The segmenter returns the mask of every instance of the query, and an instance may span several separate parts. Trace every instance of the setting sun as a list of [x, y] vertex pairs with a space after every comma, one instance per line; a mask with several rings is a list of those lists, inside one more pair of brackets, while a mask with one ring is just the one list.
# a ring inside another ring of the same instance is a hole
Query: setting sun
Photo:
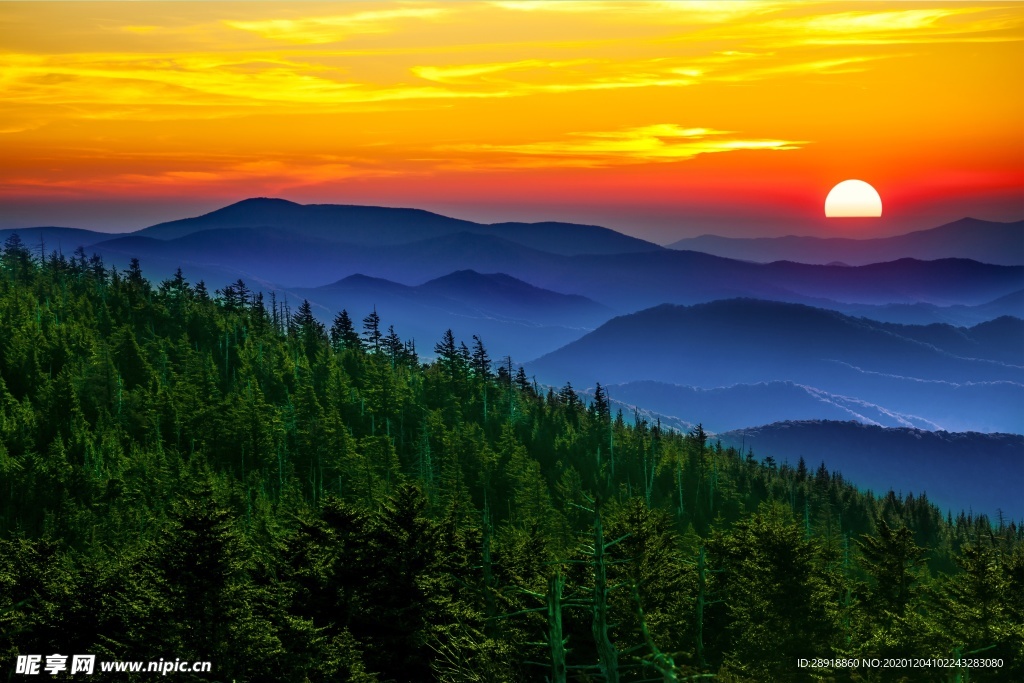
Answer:
[[857, 217], [880, 217], [882, 213], [882, 203], [878, 192], [869, 184], [861, 180], [851, 179], [839, 183], [830, 191], [825, 201], [825, 215], [830, 218]]

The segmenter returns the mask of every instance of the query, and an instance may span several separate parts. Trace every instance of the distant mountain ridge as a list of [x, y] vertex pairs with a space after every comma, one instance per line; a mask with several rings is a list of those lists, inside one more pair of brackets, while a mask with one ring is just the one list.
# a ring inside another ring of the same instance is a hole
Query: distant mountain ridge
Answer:
[[[552, 222], [480, 224], [420, 210], [365, 206], [303, 205], [279, 199], [255, 198], [197, 217], [160, 224], [131, 234], [115, 236], [57, 228], [21, 231], [30, 251], [36, 237], [70, 255], [76, 235], [110, 265], [123, 269], [138, 257], [147, 276], [158, 282], [181, 268], [191, 283], [203, 278], [210, 292], [242, 277], [251, 287], [295, 306], [307, 298], [325, 323], [344, 307], [357, 322], [373, 308], [405, 338], [415, 337], [426, 354], [447, 327], [463, 340], [479, 334], [495, 357], [538, 358], [530, 367], [552, 384], [616, 384], [667, 415], [699, 420], [702, 410], [731, 427], [750, 425], [750, 421], [821, 417], [955, 430], [1024, 431], [1024, 266], [993, 265], [963, 258], [885, 260], [865, 265], [812, 265], [790, 261], [758, 263], [693, 251], [666, 249], [601, 227]], [[991, 245], [985, 223], [968, 220], [908, 235], [905, 242], [946, 235], [945, 245], [964, 239]], [[972, 327], [907, 325], [920, 320], [966, 322]]]
[[685, 424], [687, 429], [700, 422], [707, 431], [717, 433], [773, 422], [799, 420], [849, 420], [886, 427], [912, 427], [924, 429], [937, 429], [938, 425], [916, 415], [899, 413], [884, 407], [854, 398], [831, 393], [812, 387], [782, 380], [708, 388], [672, 384], [651, 380], [641, 380], [627, 383], [606, 385], [605, 389], [610, 399], [629, 405], [642, 407], [677, 424]]
[[764, 263], [783, 260], [812, 264], [842, 263], [849, 265], [863, 265], [906, 258], [929, 260], [948, 258], [964, 258], [997, 265], [1024, 265], [1024, 220], [1005, 223], [965, 218], [931, 229], [917, 231], [893, 237], [862, 239], [796, 236], [754, 238], [734, 238], [710, 235], [682, 239], [667, 246], [674, 249], [699, 251], [725, 257]]
[[830, 300], [811, 300], [806, 303], [820, 307], [838, 311], [854, 317], [864, 317], [881, 322], [916, 325], [943, 324], [968, 327], [1004, 316], [1024, 317], [1024, 289], [995, 298], [987, 302], [970, 306], [959, 304], [942, 306], [926, 303], [856, 304], [846, 304]]
[[[705, 390], [782, 382], [805, 387], [826, 405], [820, 415], [835, 415], [837, 410], [859, 410], [872, 422], [870, 415], [882, 412], [898, 423], [957, 430], [1024, 432], [1024, 345], [1020, 320], [1001, 321], [992, 329], [982, 326], [966, 330], [903, 328], [803, 305], [738, 298], [691, 306], [663, 305], [613, 319], [576, 341], [527, 365], [541, 381], [554, 383], [569, 380], [579, 387], [636, 383], [651, 381]], [[670, 415], [701, 421], [699, 406], [681, 394], [675, 403], [665, 400], [665, 390], [642, 392], [633, 386], [634, 402]], [[742, 399], [723, 413], [734, 424], [747, 413]], [[807, 404], [809, 394], [801, 397], [786, 408]], [[971, 357], [960, 357], [952, 351], [968, 349]]]
[[69, 227], [49, 226], [15, 229], [0, 229], [0, 246], [14, 234], [18, 235], [26, 247], [37, 255], [40, 247], [40, 237], [48, 254], [53, 251], [70, 256], [78, 246], [87, 247], [97, 243], [121, 236], [123, 233], [109, 233]]
[[584, 295], [614, 309], [626, 312], [663, 303], [689, 304], [742, 296], [807, 303], [830, 299], [836, 307], [849, 305], [928, 304], [933, 306], [980, 305], [1024, 289], [1024, 267], [995, 266], [959, 259], [926, 262], [909, 259], [860, 267], [816, 266], [783, 262], [756, 264], [688, 251], [667, 250], [610, 254], [559, 254], [517, 243], [496, 235], [473, 232], [449, 233], [415, 242], [384, 246], [353, 245], [272, 228], [220, 228], [194, 232], [179, 238], [164, 240], [134, 234], [99, 243], [90, 248], [120, 265], [137, 256], [149, 270], [152, 261], [167, 263], [170, 270], [154, 272], [155, 278], [169, 277], [176, 266], [218, 267], [226, 271], [225, 284], [242, 273], [284, 286], [315, 287], [358, 273], [412, 285], [462, 270], [505, 273], [544, 289]]
[[890, 489], [903, 493], [926, 494], [931, 501], [955, 514], [962, 509], [972, 509], [976, 513], [983, 512], [995, 519], [1000, 508], [1007, 520], [1024, 518], [1024, 441], [1024, 437], [1018, 434], [930, 431], [905, 428], [887, 428], [846, 421], [813, 420], [809, 421], [787, 421], [717, 434], [723, 445], [751, 449], [761, 459], [771, 455], [780, 465], [785, 459], [792, 468], [802, 456], [812, 475], [823, 460], [829, 470], [841, 472], [846, 479], [879, 495]]
[[563, 294], [537, 287], [502, 273], [483, 274], [472, 271], [457, 271], [445, 276], [414, 286], [359, 274], [349, 276], [329, 285], [315, 288], [292, 288], [281, 292], [295, 303], [304, 299], [309, 300], [320, 317], [329, 322], [335, 313], [345, 308], [356, 322], [373, 310], [377, 311], [385, 325], [392, 325], [403, 338], [415, 338], [427, 354], [446, 329], [452, 329], [457, 338], [468, 340], [475, 334], [483, 339], [494, 358], [510, 355], [518, 359], [551, 351], [579, 337], [614, 315], [613, 311], [583, 296]]
[[[630, 347], [634, 352], [607, 371], [609, 382], [623, 381], [622, 375], [645, 368], [654, 379], [672, 372], [698, 386], [726, 386], [743, 380], [744, 367], [759, 368], [765, 358], [773, 363], [765, 371], [800, 371], [813, 361], [847, 363], [876, 372], [897, 373], [925, 380], [975, 381], [1024, 380], [1024, 344], [1020, 344], [1014, 363], [994, 362], [988, 356], [1000, 357], [1013, 348], [1024, 328], [1017, 319], [1008, 324], [1017, 336], [1007, 345], [964, 330], [963, 336], [977, 344], [977, 354], [968, 358], [960, 357], [942, 347], [941, 334], [930, 335], [916, 326], [894, 326], [799, 304], [751, 299], [730, 299], [689, 306], [663, 305], [615, 318], [561, 352], [568, 358], [581, 357], [589, 352]], [[730, 370], [710, 369], [686, 359], [733, 358]], [[660, 361], [671, 356], [682, 362], [675, 367], [662, 369]], [[546, 358], [535, 361], [537, 367], [546, 366]]]
[[150, 226], [134, 234], [168, 240], [207, 230], [231, 228], [287, 229], [291, 235], [361, 246], [394, 246], [464, 232], [500, 237], [521, 245], [563, 255], [636, 252], [662, 250], [661, 246], [602, 227], [558, 222], [482, 224], [449, 217], [419, 209], [350, 205], [316, 204], [304, 205], [280, 199], [253, 197], [198, 217], [177, 220]]
[[[954, 307], [979, 307], [1024, 290], [1024, 267], [988, 265], [965, 259], [927, 261], [904, 259], [853, 267], [811, 265], [789, 262], [759, 264], [691, 251], [670, 250], [600, 227], [550, 222], [483, 225], [414, 209], [329, 205], [302, 205], [279, 199], [248, 199], [198, 217], [160, 224], [134, 233], [96, 241], [96, 233], [81, 234], [91, 249], [122, 269], [136, 256], [154, 279], [167, 278], [180, 266], [193, 281], [202, 277], [215, 288], [241, 277], [281, 287], [316, 287], [358, 273], [412, 285], [462, 270], [506, 274], [544, 289], [584, 295], [618, 311], [632, 311], [662, 303], [689, 304], [743, 296], [824, 306], [853, 313], [859, 307], [888, 307], [877, 312], [892, 322], [947, 320], [971, 323], [1007, 314], [1024, 315], [1024, 306], [996, 305], [990, 310], [962, 310]], [[74, 250], [69, 230], [67, 252]]]
[[612, 310], [582, 295], [560, 293], [538, 287], [503, 273], [482, 274], [472, 270], [460, 270], [422, 284], [417, 289], [465, 301], [485, 310], [500, 306], [506, 314], [527, 320], [536, 317], [539, 312], [546, 316], [552, 316], [551, 322], [559, 321], [563, 324], [585, 324], [592, 327], [597, 319], [602, 322], [612, 316]]

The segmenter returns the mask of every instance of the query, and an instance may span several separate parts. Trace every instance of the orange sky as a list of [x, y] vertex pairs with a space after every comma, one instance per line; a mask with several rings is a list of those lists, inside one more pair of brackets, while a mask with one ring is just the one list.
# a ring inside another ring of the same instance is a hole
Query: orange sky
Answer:
[[[250, 196], [279, 196], [299, 201], [415, 206], [483, 221], [556, 219], [598, 223], [662, 242], [699, 233], [880, 235], [937, 225], [966, 215], [999, 220], [1024, 219], [1024, 4], [1013, 2], [726, 2], [344, 2], [340, 3], [44, 2], [0, 3], [0, 228], [52, 224], [123, 230], [198, 213]], [[823, 200], [833, 184], [848, 178], [865, 179], [882, 194], [884, 217], [872, 220], [824, 219]]]

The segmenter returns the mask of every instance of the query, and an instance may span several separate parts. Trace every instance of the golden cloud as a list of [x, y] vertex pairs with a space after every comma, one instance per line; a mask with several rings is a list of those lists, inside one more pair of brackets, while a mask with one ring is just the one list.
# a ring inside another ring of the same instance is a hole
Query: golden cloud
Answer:
[[564, 140], [502, 145], [480, 144], [451, 146], [446, 149], [483, 154], [492, 157], [492, 165], [521, 167], [534, 164], [523, 157], [546, 157], [544, 164], [554, 161], [557, 165], [591, 167], [686, 160], [704, 154], [746, 150], [795, 150], [809, 143], [802, 141], [767, 139], [749, 139], [733, 137], [733, 132], [704, 128], [684, 128], [675, 124], [663, 123], [612, 131], [574, 132]]
[[311, 160], [304, 158], [280, 158], [249, 160], [231, 160], [216, 157], [208, 159], [182, 159], [162, 162], [172, 167], [160, 170], [132, 172], [96, 172], [85, 178], [64, 178], [25, 176], [4, 178], [0, 186], [0, 196], [7, 195], [19, 196], [40, 192], [45, 194], [57, 190], [75, 193], [159, 192], [163, 189], [176, 190], [192, 186], [207, 190], [212, 187], [237, 185], [277, 192], [355, 178], [388, 177], [407, 175], [411, 172], [378, 167], [364, 160], [333, 160], [329, 157]]
[[599, 18], [615, 15], [613, 21], [628, 17], [637, 17], [646, 20], [654, 16], [659, 23], [715, 23], [752, 15], [759, 15], [783, 9], [792, 4], [775, 0], [688, 0], [684, 2], [676, 0], [644, 0], [626, 1], [584, 0], [496, 0], [490, 5], [505, 10], [523, 12], [541, 12], [575, 14], [584, 14]]
[[303, 44], [321, 44], [342, 41], [354, 35], [365, 34], [386, 34], [396, 30], [395, 22], [404, 19], [429, 19], [438, 17], [449, 10], [439, 8], [404, 8], [389, 10], [360, 12], [352, 14], [294, 19], [273, 19], [250, 21], [226, 20], [225, 25], [240, 30], [254, 33], [268, 39]]
[[826, 46], [960, 42], [1018, 41], [1024, 39], [1019, 32], [1024, 23], [1024, 15], [1005, 7], [979, 6], [958, 7], [946, 6], [927, 8], [880, 10], [876, 11], [861, 10], [820, 14], [810, 12], [811, 7], [807, 4], [804, 15], [773, 19], [760, 22], [711, 29], [698, 35], [699, 39], [757, 40], [771, 46], [817, 45]]
[[424, 79], [442, 83], [457, 83], [464, 82], [475, 77], [484, 76], [511, 71], [522, 71], [542, 69], [556, 69], [562, 67], [593, 63], [595, 60], [588, 60], [546, 61], [533, 59], [504, 62], [455, 66], [415, 66], [410, 69], [412, 73]]

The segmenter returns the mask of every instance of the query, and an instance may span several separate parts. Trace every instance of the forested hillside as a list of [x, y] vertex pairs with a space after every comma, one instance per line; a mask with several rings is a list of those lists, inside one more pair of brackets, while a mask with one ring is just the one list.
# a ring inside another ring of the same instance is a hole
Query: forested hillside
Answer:
[[[80, 251], [39, 263], [15, 237], [4, 246], [0, 291], [0, 655], [9, 681], [17, 654], [86, 653], [120, 660], [212, 660], [213, 674], [174, 674], [177, 681], [680, 681], [706, 674], [723, 681], [854, 680], [966, 680], [963, 668], [797, 668], [798, 657], [969, 657], [1000, 660], [1001, 667], [971, 669], [970, 681], [1024, 680], [1024, 528], [981, 516], [945, 517], [923, 497], [866, 496], [824, 464], [781, 465], [711, 443], [700, 427], [685, 435], [611, 413], [601, 390], [588, 404], [571, 387], [539, 388], [510, 359], [490, 359], [480, 339], [405, 340], [372, 312], [341, 313], [330, 327], [318, 322], [307, 304], [293, 312], [250, 292], [242, 282], [214, 292], [179, 275], [153, 286], [136, 262], [123, 273]], [[118, 673], [108, 680], [153, 680], [145, 675]]]

